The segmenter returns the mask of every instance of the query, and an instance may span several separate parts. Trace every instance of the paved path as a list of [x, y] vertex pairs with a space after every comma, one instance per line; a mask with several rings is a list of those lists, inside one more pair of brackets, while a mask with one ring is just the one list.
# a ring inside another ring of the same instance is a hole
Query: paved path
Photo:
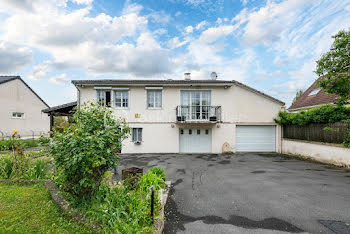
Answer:
[[350, 173], [346, 170], [315, 163], [288, 158], [278, 154], [260, 154], [206, 155], [156, 154], [158, 155], [121, 155], [121, 166], [118, 170], [119, 177], [122, 168], [134, 166], [146, 168], [157, 166], [164, 168], [173, 184], [170, 199], [167, 205], [167, 220], [164, 233], [280, 233], [289, 232], [332, 233], [329, 229], [323, 226], [318, 220], [336, 220], [350, 223]]

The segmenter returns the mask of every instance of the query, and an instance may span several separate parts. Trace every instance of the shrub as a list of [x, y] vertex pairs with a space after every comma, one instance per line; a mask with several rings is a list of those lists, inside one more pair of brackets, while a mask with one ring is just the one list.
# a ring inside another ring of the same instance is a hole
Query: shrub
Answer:
[[41, 159], [37, 159], [33, 164], [30, 171], [31, 173], [30, 172], [31, 177], [37, 179], [41, 179], [45, 177], [46, 173], [46, 164], [47, 164], [45, 160]]
[[55, 159], [56, 166], [61, 172], [61, 176], [60, 180], [65, 182], [63, 189], [69, 193], [78, 200], [89, 200], [93, 194], [97, 191], [103, 178], [104, 173], [111, 168], [116, 168], [119, 159], [117, 153], [121, 146], [121, 141], [127, 137], [130, 131], [126, 123], [123, 121], [115, 119], [110, 108], [101, 106], [94, 104], [90, 104], [79, 107], [73, 116], [73, 123], [63, 130], [62, 133], [56, 131], [50, 145], [50, 150], [51, 154]]
[[326, 105], [323, 106], [319, 107], [297, 113], [289, 113], [285, 111], [279, 113], [279, 118], [274, 120], [277, 123], [283, 125], [305, 125], [313, 123], [333, 123], [345, 120], [350, 119], [350, 108], [344, 106]]
[[91, 203], [82, 204], [81, 209], [91, 218], [92, 218], [101, 224], [105, 232], [122, 233], [151, 233], [153, 228], [151, 221], [151, 212], [150, 214], [151, 203], [149, 187], [153, 185], [155, 188], [155, 219], [159, 214], [160, 208], [157, 193], [164, 184], [165, 172], [159, 168], [150, 169], [150, 170], [141, 177], [138, 189], [131, 189], [131, 187], [124, 183], [118, 185], [114, 188], [110, 189], [106, 183], [101, 186], [95, 196], [91, 201]]
[[154, 167], [150, 169], [149, 168], [149, 172], [155, 174], [159, 177], [163, 179], [165, 182], [166, 180], [166, 174], [164, 170], [162, 168], [158, 167]]

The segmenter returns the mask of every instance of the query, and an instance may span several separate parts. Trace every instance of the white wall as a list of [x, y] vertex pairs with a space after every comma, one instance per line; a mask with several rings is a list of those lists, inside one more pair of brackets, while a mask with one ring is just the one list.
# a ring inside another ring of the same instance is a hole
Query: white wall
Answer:
[[[18, 131], [20, 135], [25, 136], [27, 135], [30, 136], [35, 132], [35, 136], [41, 133], [45, 133], [49, 132], [50, 122], [49, 118], [47, 114], [42, 113], [42, 109], [48, 108], [20, 79], [16, 79], [5, 83], [0, 84], [0, 135], [1, 138], [1, 132], [8, 134], [12, 134], [14, 130]], [[25, 113], [25, 119], [16, 119], [12, 118], [12, 112], [18, 112]]]
[[[151, 110], [146, 108], [146, 91], [144, 87], [129, 87], [129, 109], [123, 110], [114, 108], [114, 113], [117, 118], [125, 118], [131, 127], [143, 127], [143, 141], [141, 145], [136, 145], [128, 139], [124, 141], [123, 153], [150, 153], [179, 152], [179, 128], [186, 128], [185, 124], [180, 124], [176, 123], [176, 106], [180, 105], [180, 90], [196, 89], [205, 90], [211, 90], [212, 94], [212, 106], [221, 106], [222, 116], [223, 123], [197, 126], [192, 124], [186, 126], [189, 127], [208, 127], [212, 129], [212, 153], [221, 153], [223, 143], [228, 142], [233, 150], [235, 149], [235, 128], [236, 124], [260, 125], [276, 125], [273, 120], [277, 115], [282, 106], [281, 104], [245, 89], [234, 85], [228, 88], [220, 87], [163, 87], [162, 99], [162, 109], [158, 110]], [[80, 104], [90, 101], [96, 101], [96, 90], [89, 85], [84, 87], [79, 87], [80, 91]], [[277, 130], [277, 150], [279, 153], [281, 129], [278, 125]], [[135, 118], [135, 114], [139, 114], [139, 118]], [[170, 127], [174, 124], [174, 128]]]
[[299, 155], [305, 157], [311, 158], [318, 161], [331, 164], [343, 166], [350, 166], [350, 149], [339, 146], [333, 146], [320, 143], [312, 143], [301, 141], [294, 140], [290, 140], [282, 139], [282, 153], [288, 154]]

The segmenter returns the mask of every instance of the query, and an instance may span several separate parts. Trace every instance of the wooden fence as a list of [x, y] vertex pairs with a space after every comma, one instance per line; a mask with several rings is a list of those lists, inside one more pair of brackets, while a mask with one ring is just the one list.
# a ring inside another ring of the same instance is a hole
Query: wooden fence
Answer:
[[338, 123], [326, 124], [311, 124], [303, 126], [295, 125], [287, 125], [283, 126], [283, 138], [296, 139], [309, 141], [313, 141], [331, 143], [337, 143], [339, 144], [344, 142], [348, 135], [348, 124], [343, 122], [336, 122]]

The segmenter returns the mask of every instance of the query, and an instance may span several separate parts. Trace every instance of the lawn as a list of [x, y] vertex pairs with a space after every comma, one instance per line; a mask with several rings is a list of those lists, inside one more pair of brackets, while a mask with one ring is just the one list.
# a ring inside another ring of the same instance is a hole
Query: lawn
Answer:
[[0, 183], [0, 232], [7, 233], [89, 233], [89, 230], [80, 225], [79, 225], [69, 218], [62, 215], [56, 204], [51, 200], [50, 195], [44, 185], [40, 184], [28, 184], [30, 185]]

